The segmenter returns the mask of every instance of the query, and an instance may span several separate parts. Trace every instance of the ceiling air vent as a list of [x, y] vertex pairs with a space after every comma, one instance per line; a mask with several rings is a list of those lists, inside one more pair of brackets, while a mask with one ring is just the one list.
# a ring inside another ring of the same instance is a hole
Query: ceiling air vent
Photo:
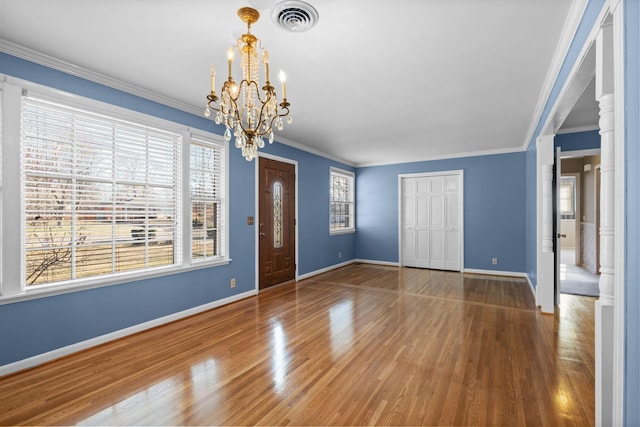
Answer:
[[308, 3], [298, 0], [282, 1], [275, 5], [272, 11], [272, 18], [275, 24], [288, 31], [293, 32], [303, 32], [308, 30], [315, 26], [318, 20], [318, 13], [316, 9]]

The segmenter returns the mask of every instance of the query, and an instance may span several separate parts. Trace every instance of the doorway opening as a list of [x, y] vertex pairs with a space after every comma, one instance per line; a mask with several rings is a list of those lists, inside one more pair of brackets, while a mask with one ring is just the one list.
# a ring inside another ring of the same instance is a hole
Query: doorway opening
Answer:
[[600, 176], [600, 154], [598, 149], [576, 153], [564, 152], [561, 159], [561, 180], [557, 182], [559, 218], [558, 226], [560, 239], [559, 255], [559, 290], [561, 294], [579, 295], [597, 298], [599, 294], [599, 234], [600, 202], [599, 186]]

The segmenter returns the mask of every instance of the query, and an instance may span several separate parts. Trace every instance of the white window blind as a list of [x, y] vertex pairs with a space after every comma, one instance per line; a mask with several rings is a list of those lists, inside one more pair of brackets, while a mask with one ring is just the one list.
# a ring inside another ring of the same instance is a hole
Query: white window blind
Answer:
[[225, 199], [225, 159], [224, 146], [201, 139], [192, 136], [190, 147], [190, 187], [192, 222], [191, 232], [192, 246], [192, 260], [201, 260], [224, 257], [225, 240], [224, 225]]
[[352, 173], [332, 168], [330, 174], [330, 232], [334, 233], [343, 232], [350, 232], [355, 230], [355, 223], [354, 225], [355, 213], [354, 174]]
[[26, 286], [33, 286], [64, 282], [137, 270], [146, 270], [179, 263], [181, 259], [179, 237], [180, 135], [175, 133], [29, 97], [23, 97], [21, 131], [22, 200], [24, 211], [25, 271], [24, 277]]

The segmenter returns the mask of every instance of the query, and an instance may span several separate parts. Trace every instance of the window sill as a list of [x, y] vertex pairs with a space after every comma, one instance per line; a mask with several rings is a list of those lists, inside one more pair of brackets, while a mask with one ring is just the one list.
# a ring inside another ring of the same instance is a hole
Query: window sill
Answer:
[[347, 229], [343, 230], [330, 230], [329, 235], [335, 235], [352, 234], [356, 232], [356, 230], [354, 229]]
[[17, 294], [9, 295], [0, 295], [0, 305], [36, 299], [99, 288], [145, 280], [193, 271], [202, 269], [215, 267], [229, 264], [233, 260], [226, 258], [214, 262], [200, 261], [187, 266], [174, 266], [147, 271], [129, 272], [106, 278], [96, 279], [91, 279], [73, 284], [47, 285], [33, 289], [29, 289]]

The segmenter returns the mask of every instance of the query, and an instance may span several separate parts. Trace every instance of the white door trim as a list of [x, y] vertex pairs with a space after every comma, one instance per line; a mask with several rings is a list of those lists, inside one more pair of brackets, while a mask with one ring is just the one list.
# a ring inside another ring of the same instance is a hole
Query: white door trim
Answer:
[[405, 174], [398, 174], [398, 264], [401, 268], [403, 264], [403, 191], [402, 180], [408, 178], [432, 177], [437, 176], [448, 176], [455, 175], [459, 176], [460, 186], [458, 206], [460, 218], [459, 235], [459, 243], [460, 271], [464, 271], [464, 170], [460, 169], [458, 170], [451, 170]]
[[554, 135], [539, 136], [536, 143], [537, 179], [537, 255], [537, 269], [536, 304], [541, 307], [542, 313], [554, 313], [555, 308], [554, 299], [555, 292], [554, 285], [555, 267], [553, 249], [553, 200], [552, 183], [554, 159]]

